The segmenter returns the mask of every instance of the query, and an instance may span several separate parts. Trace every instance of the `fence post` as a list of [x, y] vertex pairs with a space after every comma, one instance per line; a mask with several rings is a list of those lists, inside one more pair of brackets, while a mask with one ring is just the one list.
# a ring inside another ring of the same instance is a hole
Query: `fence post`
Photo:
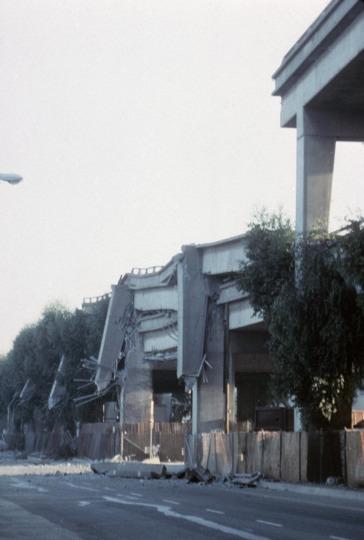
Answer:
[[347, 465], [347, 431], [345, 427], [344, 429], [344, 482], [346, 486], [348, 482]]
[[150, 440], [149, 451], [150, 459], [152, 459], [153, 455], [153, 438], [154, 418], [154, 401], [152, 398], [151, 402], [150, 413]]
[[319, 458], [320, 456], [319, 465], [319, 479], [320, 483], [322, 483], [322, 479], [323, 457], [323, 435], [322, 428], [319, 433]]
[[215, 462], [215, 467], [216, 475], [218, 475], [218, 468], [217, 451], [217, 434], [215, 433], [213, 434], [214, 440], [214, 444]]
[[279, 454], [280, 452], [279, 459], [279, 475], [281, 481], [282, 479], [282, 441], [283, 433], [281, 429], [280, 432], [280, 445]]
[[302, 480], [301, 471], [301, 461], [302, 457], [301, 452], [302, 432], [300, 430], [299, 435], [299, 482], [303, 481]]
[[119, 405], [119, 418], [120, 438], [120, 452], [121, 460], [125, 459], [124, 458], [124, 386], [120, 389], [120, 393], [118, 397]]
[[263, 476], [264, 465], [264, 461], [265, 443], [265, 433], [263, 429], [261, 432], [262, 440], [262, 444], [261, 461], [261, 468], [260, 466], [261, 471], [260, 471]]
[[230, 449], [231, 469], [231, 474], [235, 475], [234, 474], [236, 473], [235, 466], [235, 448], [234, 450], [235, 443], [234, 436], [234, 432], [230, 432], [228, 435], [230, 445]]

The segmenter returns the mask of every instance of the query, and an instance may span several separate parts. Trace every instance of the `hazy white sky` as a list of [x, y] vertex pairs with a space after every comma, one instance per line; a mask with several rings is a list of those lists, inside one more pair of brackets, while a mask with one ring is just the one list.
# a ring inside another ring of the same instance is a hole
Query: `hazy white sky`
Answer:
[[[133, 267], [166, 263], [182, 244], [212, 241], [243, 232], [255, 209], [264, 206], [273, 209], [280, 205], [293, 217], [295, 173], [295, 131], [279, 128], [279, 98], [273, 98], [271, 77], [286, 52], [327, 4], [325, 0], [0, 0], [0, 112], [1, 132], [0, 171], [22, 173], [25, 182], [15, 187], [0, 183], [0, 352], [6, 352], [22, 326], [37, 319], [45, 305], [57, 299], [72, 308], [81, 304], [83, 297], [101, 294]], [[363, 145], [339, 145], [336, 161], [333, 212], [335, 218], [360, 206], [359, 182], [364, 170]]]

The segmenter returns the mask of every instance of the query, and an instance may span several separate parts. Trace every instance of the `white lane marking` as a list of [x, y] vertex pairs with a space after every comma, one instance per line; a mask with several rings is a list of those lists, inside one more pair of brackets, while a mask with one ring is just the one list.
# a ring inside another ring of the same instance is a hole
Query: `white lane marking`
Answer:
[[143, 497], [143, 495], [139, 493], [133, 492], [130, 493], [130, 494], [137, 497]]
[[70, 487], [77, 489], [83, 489], [89, 491], [96, 492], [100, 491], [98, 489], [87, 487], [88, 486], [77, 485], [70, 482], [66, 482], [64, 483]]
[[44, 488], [31, 484], [31, 483], [15, 479], [12, 482], [15, 487], [25, 489], [35, 490], [41, 493], [48, 493], [48, 490]]
[[[312, 498], [308, 500], [300, 498], [300, 504], [304, 505], [317, 506], [334, 509], [341, 510], [348, 510], [349, 507], [351, 512], [360, 512], [362, 515], [363, 508], [355, 507], [351, 505], [358, 503], [360, 504], [360, 500], [350, 499], [350, 507], [348, 506], [333, 504], [331, 499], [328, 503], [319, 502], [315, 500], [313, 503]], [[276, 495], [274, 490], [271, 490], [269, 495], [262, 494], [261, 492], [255, 492], [251, 489], [249, 492], [245, 491], [244, 494], [245, 496], [262, 498], [267, 499], [272, 499], [274, 496], [274, 499], [285, 501], [290, 503], [295, 500], [292, 497]], [[297, 495], [297, 492], [292, 492], [291, 495]]]
[[91, 504], [89, 501], [84, 501], [80, 500], [79, 502], [78, 500], [78, 505], [82, 507], [84, 507]]
[[109, 487], [104, 487], [104, 490], [110, 491], [114, 491], [114, 489]]
[[205, 510], [208, 512], [221, 515], [222, 515], [226, 514], [222, 511], [206, 508]]
[[110, 502], [126, 505], [136, 505], [155, 509], [166, 516], [184, 520], [212, 529], [241, 538], [245, 540], [271, 540], [266, 537], [261, 536], [227, 526], [211, 521], [205, 519], [198, 516], [188, 515], [181, 514], [170, 509], [170, 507], [162, 505], [138, 502], [132, 502], [124, 499], [106, 496], [103, 496], [103, 499]]
[[270, 526], [279, 527], [283, 527], [283, 525], [278, 523], [262, 520], [257, 519], [256, 522], [258, 523], [265, 524]]
[[180, 503], [176, 501], [168, 499], [162, 499], [162, 501], [173, 505], [179, 505]]
[[330, 539], [335, 540], [350, 540], [347, 538], [341, 537], [333, 535], [329, 536]]

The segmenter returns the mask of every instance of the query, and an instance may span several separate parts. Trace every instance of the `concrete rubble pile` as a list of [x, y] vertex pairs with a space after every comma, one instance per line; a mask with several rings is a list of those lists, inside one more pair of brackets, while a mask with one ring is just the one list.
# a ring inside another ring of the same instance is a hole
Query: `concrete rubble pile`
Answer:
[[245, 474], [231, 474], [224, 476], [218, 476], [214, 475], [207, 469], [198, 465], [190, 468], [183, 465], [133, 462], [128, 461], [120, 462], [116, 462], [112, 461], [97, 462], [91, 463], [91, 469], [94, 473], [111, 477], [162, 480], [186, 480], [188, 484], [192, 483], [196, 483], [205, 485], [217, 481], [239, 486], [240, 488], [247, 487], [256, 487], [257, 483], [261, 477], [261, 473]]

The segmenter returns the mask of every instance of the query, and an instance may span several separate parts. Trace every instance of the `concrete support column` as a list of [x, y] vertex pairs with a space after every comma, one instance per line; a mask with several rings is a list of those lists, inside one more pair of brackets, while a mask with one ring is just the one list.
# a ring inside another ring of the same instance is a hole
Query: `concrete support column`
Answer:
[[328, 229], [335, 149], [335, 136], [327, 134], [324, 124], [320, 135], [320, 125], [311, 121], [311, 117], [316, 114], [304, 108], [297, 115], [297, 173], [296, 196], [296, 234], [305, 236], [312, 229], [319, 228], [324, 230]]
[[204, 382], [202, 376], [200, 376], [197, 389], [198, 427], [198, 432], [207, 432], [217, 429], [225, 430], [226, 424], [226, 397], [224, 381], [224, 364], [225, 360], [224, 349], [224, 307], [213, 304], [209, 312], [206, 346], [206, 358], [207, 362], [204, 366], [207, 382]]
[[208, 301], [208, 288], [207, 281], [202, 272], [202, 259], [200, 251], [194, 246], [183, 246], [183, 259], [179, 262], [177, 271], [178, 277], [178, 348], [177, 377], [183, 376], [186, 380], [192, 377], [192, 379], [197, 377], [199, 372], [203, 356], [206, 321], [206, 316]]
[[235, 388], [235, 360], [232, 354], [231, 349], [229, 345], [228, 354], [227, 376], [226, 399], [226, 431], [229, 432], [233, 431], [236, 426]]
[[150, 421], [150, 410], [153, 397], [152, 373], [150, 364], [144, 360], [143, 337], [136, 331], [135, 340], [135, 346], [128, 352], [125, 363], [125, 378], [124, 403], [124, 424], [130, 424]]
[[194, 435], [198, 434], [199, 427], [198, 420], [198, 411], [199, 413], [198, 403], [199, 385], [197, 379], [192, 389], [192, 434]]

